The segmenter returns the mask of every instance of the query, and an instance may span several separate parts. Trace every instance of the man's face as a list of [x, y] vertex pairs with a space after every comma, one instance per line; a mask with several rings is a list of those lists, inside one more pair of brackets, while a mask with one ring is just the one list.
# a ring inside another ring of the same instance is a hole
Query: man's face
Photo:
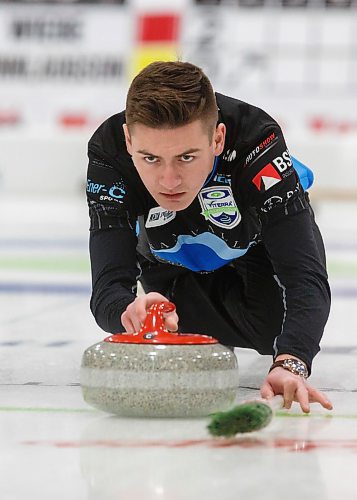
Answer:
[[213, 167], [215, 157], [221, 154], [224, 148], [225, 130], [225, 125], [220, 123], [211, 136], [203, 125], [201, 119], [186, 125], [172, 129], [167, 128], [159, 129], [151, 128], [141, 124], [134, 124], [129, 131], [126, 125], [123, 125], [127, 148], [140, 177], [148, 191], [160, 206], [171, 211], [178, 211], [187, 208], [196, 197]]

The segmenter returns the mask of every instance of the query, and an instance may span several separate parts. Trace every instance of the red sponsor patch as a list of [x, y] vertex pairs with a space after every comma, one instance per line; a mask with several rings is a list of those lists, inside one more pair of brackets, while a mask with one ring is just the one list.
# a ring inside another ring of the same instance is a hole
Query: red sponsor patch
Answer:
[[275, 169], [271, 163], [269, 163], [251, 180], [255, 185], [259, 191], [266, 191], [276, 184], [282, 180], [282, 178], [278, 172]]

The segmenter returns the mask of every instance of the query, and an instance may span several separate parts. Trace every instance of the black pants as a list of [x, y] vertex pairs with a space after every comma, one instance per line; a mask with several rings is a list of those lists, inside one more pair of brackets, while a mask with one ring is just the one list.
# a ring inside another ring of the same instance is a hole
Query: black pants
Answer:
[[273, 276], [274, 272], [262, 244], [258, 244], [245, 255], [229, 265], [207, 274], [200, 274], [179, 267], [158, 263], [142, 262], [142, 276], [140, 280], [146, 293], [153, 291], [163, 294], [176, 305], [179, 321], [179, 331], [185, 333], [200, 333], [215, 337], [224, 345], [255, 349], [261, 354], [273, 354], [273, 341], [281, 332], [284, 310], [281, 290]]

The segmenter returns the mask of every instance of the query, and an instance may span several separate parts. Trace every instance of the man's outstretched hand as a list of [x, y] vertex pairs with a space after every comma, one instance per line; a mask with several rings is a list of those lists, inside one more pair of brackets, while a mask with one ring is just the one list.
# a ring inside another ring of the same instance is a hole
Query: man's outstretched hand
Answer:
[[261, 387], [260, 392], [263, 398], [269, 399], [279, 394], [283, 395], [284, 399], [284, 408], [290, 409], [293, 401], [297, 401], [300, 405], [303, 412], [308, 414], [310, 411], [310, 407], [309, 403], [315, 402], [319, 403], [325, 408], [329, 410], [333, 408], [332, 404], [324, 394], [310, 386], [303, 377], [296, 375], [281, 367], [276, 367], [268, 374]]
[[[134, 333], [139, 331], [146, 318], [147, 312], [151, 305], [162, 302], [168, 302], [168, 299], [164, 296], [156, 292], [151, 292], [139, 296], [131, 303], [129, 305], [125, 311], [121, 316], [121, 322], [127, 333]], [[163, 315], [164, 317], [165, 327], [170, 331], [176, 331], [178, 327], [178, 318], [177, 313], [174, 311]]]

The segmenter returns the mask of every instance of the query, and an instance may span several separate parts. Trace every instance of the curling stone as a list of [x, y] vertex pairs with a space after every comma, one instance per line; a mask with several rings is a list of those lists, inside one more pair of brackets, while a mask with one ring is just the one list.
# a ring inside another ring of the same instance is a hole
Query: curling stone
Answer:
[[217, 339], [204, 335], [169, 332], [164, 325], [164, 314], [175, 310], [175, 305], [169, 302], [151, 305], [144, 323], [139, 332], [132, 334], [125, 333], [115, 334], [88, 348], [83, 354], [80, 377], [83, 396], [87, 403], [101, 410], [122, 416], [139, 417], [200, 417], [230, 408], [235, 400], [238, 387], [238, 364], [236, 356], [230, 349], [220, 344]]

